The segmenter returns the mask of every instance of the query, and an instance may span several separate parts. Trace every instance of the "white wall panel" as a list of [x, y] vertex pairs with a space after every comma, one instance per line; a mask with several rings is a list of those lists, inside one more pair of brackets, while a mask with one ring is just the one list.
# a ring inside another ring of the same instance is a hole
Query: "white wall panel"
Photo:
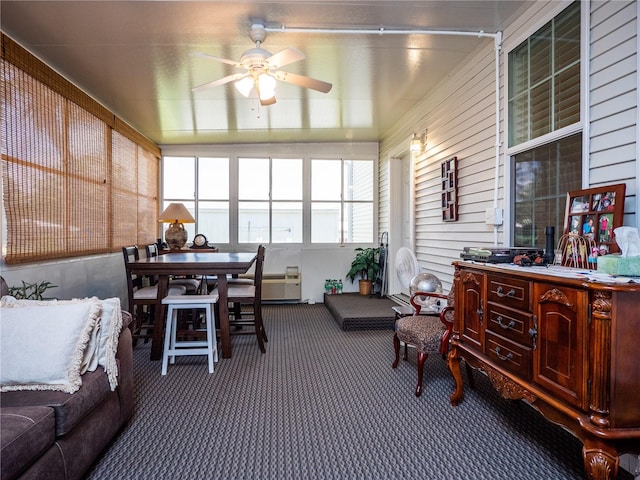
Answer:
[[625, 224], [634, 226], [638, 225], [636, 206], [636, 176], [638, 169], [636, 156], [638, 137], [637, 113], [638, 65], [637, 50], [638, 38], [637, 4], [633, 1], [591, 2], [590, 59], [590, 91], [589, 95], [590, 113], [589, 136], [589, 185], [593, 186], [617, 183], [625, 183], [627, 187], [627, 197], [625, 203]]
[[[407, 114], [397, 126], [382, 139], [380, 146], [381, 160], [412, 133], [428, 130], [428, 146], [426, 152], [417, 158], [414, 174], [415, 190], [415, 227], [416, 253], [423, 268], [433, 272], [446, 284], [451, 281], [451, 262], [457, 259], [464, 246], [492, 246], [494, 239], [493, 229], [485, 224], [485, 209], [493, 205], [495, 174], [495, 113], [493, 44], [489, 42], [472, 55], [425, 99]], [[636, 162], [638, 126], [637, 97], [638, 72], [637, 5], [630, 1], [582, 2], [586, 8], [590, 8], [590, 45], [588, 110], [589, 126], [589, 184], [595, 186], [599, 184], [625, 182], [627, 186], [625, 223], [636, 225], [635, 204], [636, 176], [639, 169]], [[570, 1], [531, 2], [505, 27], [500, 69], [501, 86], [500, 101], [501, 141], [504, 146], [505, 104], [504, 82], [506, 54], [569, 5]], [[439, 163], [454, 155], [459, 157], [459, 221], [450, 223], [441, 221], [440, 210]], [[505, 156], [502, 152], [498, 185], [499, 206], [509, 208], [509, 201], [503, 197], [510, 189], [504, 184]], [[499, 234], [499, 246], [505, 243]]]

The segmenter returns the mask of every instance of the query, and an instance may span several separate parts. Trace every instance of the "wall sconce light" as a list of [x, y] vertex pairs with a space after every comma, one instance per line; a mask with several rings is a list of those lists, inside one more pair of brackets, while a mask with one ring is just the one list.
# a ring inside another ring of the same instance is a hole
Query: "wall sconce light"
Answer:
[[187, 240], [187, 233], [184, 227], [183, 223], [195, 223], [195, 220], [182, 203], [170, 203], [168, 207], [163, 211], [158, 220], [160, 223], [170, 223], [170, 225], [165, 232], [165, 239], [167, 243], [172, 250], [181, 249], [185, 244]]
[[423, 147], [421, 138], [415, 133], [414, 133], [412, 138], [410, 142], [410, 152], [415, 153], [419, 153], [421, 152]]

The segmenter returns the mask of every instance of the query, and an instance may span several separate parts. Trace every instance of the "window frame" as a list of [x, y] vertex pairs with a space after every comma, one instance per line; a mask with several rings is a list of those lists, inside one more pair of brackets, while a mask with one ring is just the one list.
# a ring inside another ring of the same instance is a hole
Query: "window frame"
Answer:
[[[1, 34], [2, 49], [0, 55], [2, 105], [6, 110], [16, 98], [31, 97], [38, 108], [32, 112], [34, 118], [60, 119], [44, 125], [60, 131], [54, 136], [61, 139], [55, 143], [50, 138], [33, 141], [33, 127], [22, 122], [16, 123], [9, 120], [12, 116], [20, 113], [17, 107], [2, 116], [2, 133], [7, 141], [3, 143], [2, 154], [3, 181], [2, 236], [2, 254], [6, 264], [21, 264], [116, 252], [125, 244], [155, 242], [158, 199], [157, 184], [160, 148], [5, 35]], [[42, 193], [43, 188], [53, 188], [54, 178], [59, 179], [58, 200], [54, 209], [49, 202], [23, 204], [22, 199], [32, 193]], [[134, 205], [125, 226], [118, 215], [122, 205]], [[24, 171], [15, 175], [25, 178], [20, 184], [21, 192], [12, 192], [16, 167]], [[124, 155], [125, 161], [119, 164], [116, 157], [123, 152], [117, 149], [117, 143], [129, 145]], [[120, 170], [125, 163], [128, 169], [125, 188]], [[48, 222], [38, 221], [44, 213], [47, 218], [56, 217]], [[60, 165], [51, 159], [62, 159]]]
[[[225, 157], [230, 159], [229, 177], [230, 213], [229, 226], [230, 232], [229, 243], [215, 243], [215, 240], [210, 239], [218, 248], [229, 249], [239, 245], [243, 247], [253, 247], [254, 243], [239, 243], [238, 238], [238, 158], [301, 159], [303, 162], [303, 178], [302, 219], [303, 237], [302, 242], [288, 243], [272, 242], [268, 244], [278, 247], [322, 248], [346, 245], [342, 243], [311, 243], [311, 159], [370, 161], [373, 169], [372, 236], [371, 242], [357, 242], [345, 244], [352, 247], [377, 245], [378, 219], [378, 197], [377, 193], [378, 171], [378, 147], [376, 143], [368, 142], [360, 144], [271, 144], [208, 146], [189, 145], [179, 146], [162, 146], [162, 161], [165, 157]], [[164, 169], [162, 164], [160, 170], [160, 205], [166, 201], [163, 195]], [[198, 201], [195, 197], [192, 202]]]
[[509, 54], [569, 6], [569, 3], [562, 2], [555, 5], [544, 15], [531, 22], [529, 28], [519, 31], [519, 35], [510, 37], [503, 45], [503, 58], [504, 72], [503, 85], [505, 92], [503, 96], [503, 107], [505, 128], [503, 132], [505, 149], [503, 154], [505, 202], [507, 206], [503, 231], [505, 242], [509, 245], [514, 245], [515, 241], [514, 182], [514, 156], [547, 144], [558, 141], [578, 133], [582, 133], [582, 175], [581, 182], [582, 188], [586, 188], [586, 183], [589, 176], [589, 140], [588, 133], [589, 117], [588, 100], [586, 94], [589, 90], [588, 64], [590, 19], [588, 6], [581, 4], [580, 13], [580, 120], [574, 124], [566, 126], [538, 137], [513, 146], [508, 146], [510, 120], [509, 115]]

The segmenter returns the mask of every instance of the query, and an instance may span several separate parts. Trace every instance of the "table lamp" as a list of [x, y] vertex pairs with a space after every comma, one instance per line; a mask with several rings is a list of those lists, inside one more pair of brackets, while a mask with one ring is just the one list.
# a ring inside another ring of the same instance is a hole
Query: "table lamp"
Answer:
[[158, 221], [164, 223], [170, 223], [170, 225], [165, 232], [165, 239], [171, 250], [180, 249], [185, 245], [187, 239], [187, 233], [182, 223], [195, 223], [195, 219], [193, 217], [182, 203], [170, 203], [161, 214]]

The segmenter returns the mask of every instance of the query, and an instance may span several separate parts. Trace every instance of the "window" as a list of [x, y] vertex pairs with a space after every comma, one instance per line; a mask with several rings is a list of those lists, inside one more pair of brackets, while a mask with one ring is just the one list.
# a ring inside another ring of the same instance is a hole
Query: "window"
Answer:
[[[581, 188], [582, 156], [582, 137], [580, 119], [580, 2], [574, 2], [520, 45], [510, 52], [508, 61], [509, 67], [508, 91], [509, 127], [508, 136], [512, 162], [513, 218], [514, 246], [543, 247], [545, 243], [545, 226], [555, 226], [557, 239], [563, 227], [566, 192]], [[523, 143], [534, 147], [519, 148]]]
[[303, 239], [302, 218], [302, 200], [303, 160], [298, 159], [240, 158], [238, 162], [238, 243], [301, 243]]
[[312, 161], [311, 216], [311, 243], [369, 243], [373, 241], [373, 202], [374, 162], [365, 160], [313, 160]]
[[196, 220], [196, 224], [185, 224], [189, 241], [198, 233], [204, 233], [208, 241], [215, 244], [224, 243], [229, 243], [229, 211], [230, 206], [229, 195], [229, 158], [201, 157], [175, 157], [165, 156], [163, 160], [163, 209], [171, 202], [179, 202], [184, 204]]
[[554, 226], [556, 234], [555, 238], [556, 242], [563, 231], [566, 200], [566, 193], [580, 187], [582, 150], [581, 145], [581, 135], [577, 134], [513, 156], [516, 185], [514, 189], [515, 239], [514, 246], [523, 247], [545, 247], [545, 226]]
[[196, 224], [185, 224], [190, 240], [197, 231], [206, 235], [208, 240], [214, 244], [237, 243], [274, 243], [278, 244], [303, 243], [374, 243], [374, 159], [323, 159], [244, 156], [233, 158], [186, 156], [166, 156], [163, 160], [163, 205], [173, 202], [183, 202], [196, 219]]
[[13, 264], [119, 251], [122, 245], [153, 242], [157, 238], [158, 166], [159, 148], [12, 41], [3, 35], [0, 65], [0, 127], [1, 137], [0, 146], [3, 189], [3, 253], [8, 264]]
[[509, 147], [513, 146], [536, 138], [580, 121], [580, 2], [575, 2], [558, 16], [539, 30], [509, 54]]
[[206, 232], [207, 240], [214, 243], [229, 243], [229, 214], [230, 210], [229, 179], [229, 158], [201, 157], [198, 160], [198, 177], [196, 226], [198, 232]]

